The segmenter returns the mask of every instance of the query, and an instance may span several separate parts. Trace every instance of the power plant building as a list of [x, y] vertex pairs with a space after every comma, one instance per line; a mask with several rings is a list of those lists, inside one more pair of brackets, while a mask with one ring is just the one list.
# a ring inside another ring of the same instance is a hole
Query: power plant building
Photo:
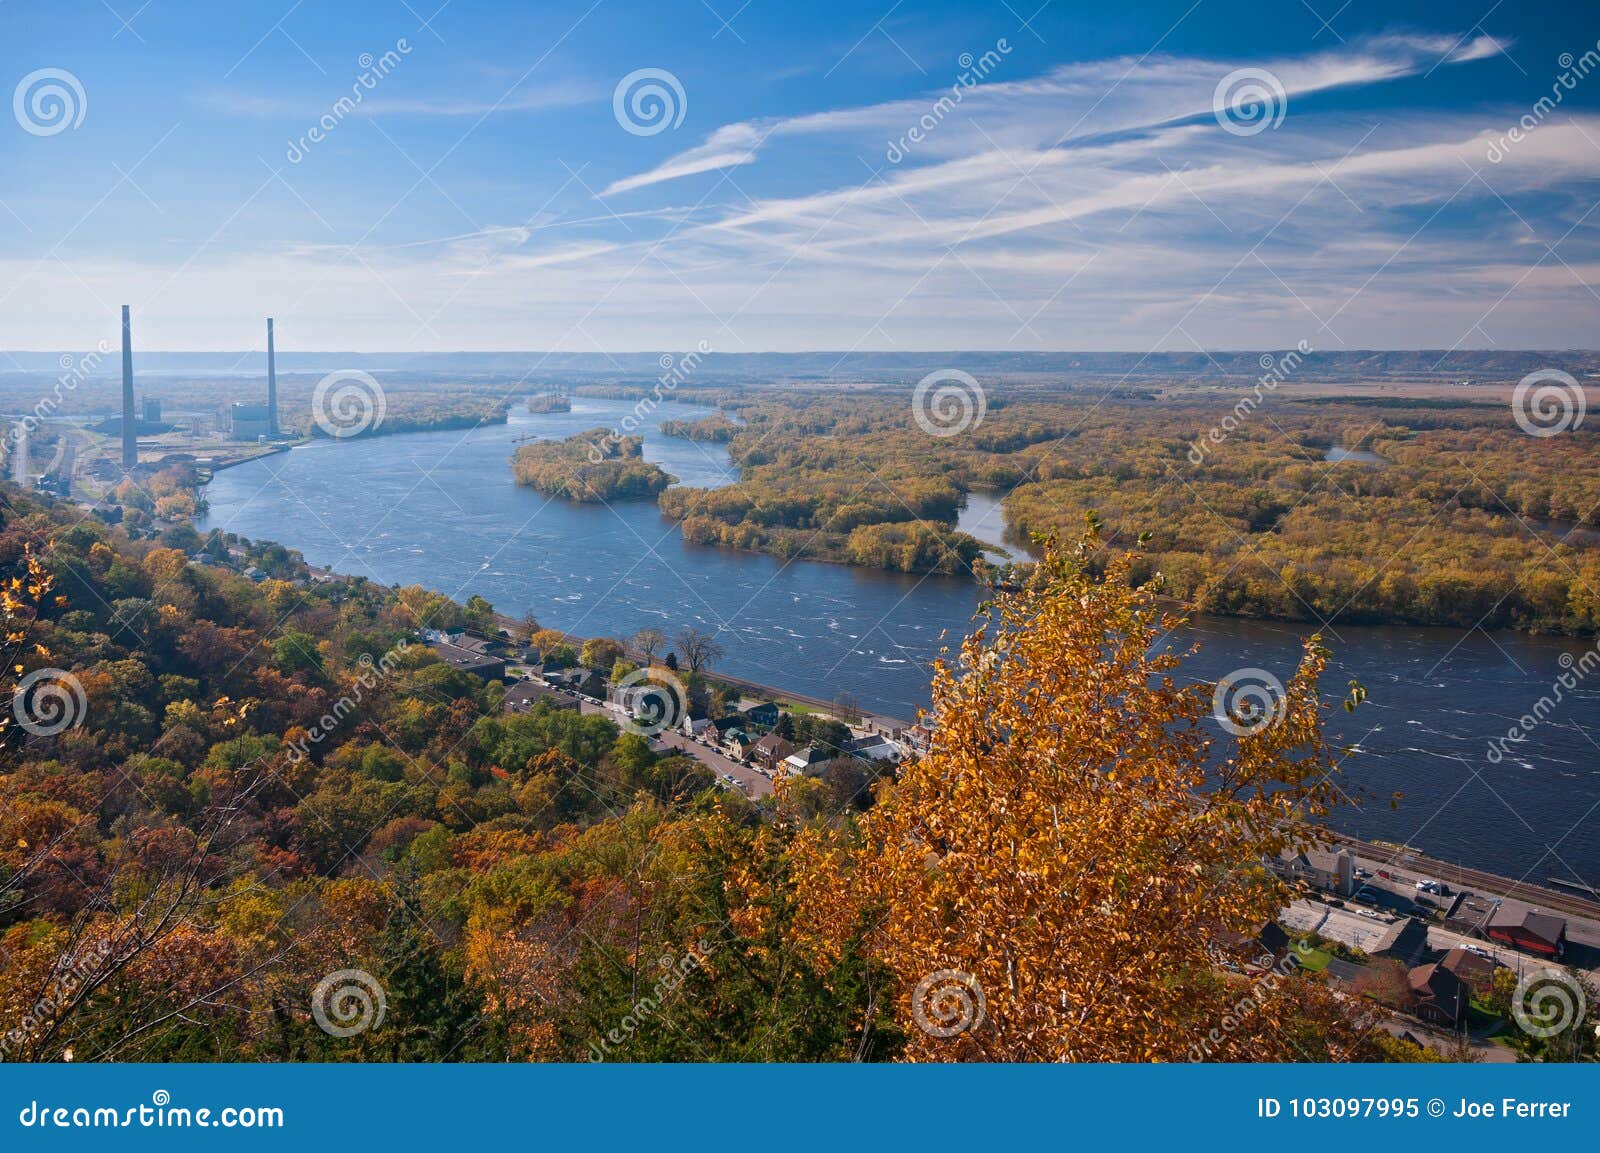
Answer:
[[121, 430], [122, 466], [124, 470], [131, 470], [137, 465], [138, 457], [137, 434], [137, 421], [135, 412], [130, 310], [128, 305], [122, 305], [122, 413]]
[[257, 442], [272, 435], [269, 405], [235, 403], [230, 406], [229, 420], [234, 441]]
[[270, 316], [267, 320], [267, 388], [268, 436], [277, 436], [279, 429], [275, 364], [274, 321]]

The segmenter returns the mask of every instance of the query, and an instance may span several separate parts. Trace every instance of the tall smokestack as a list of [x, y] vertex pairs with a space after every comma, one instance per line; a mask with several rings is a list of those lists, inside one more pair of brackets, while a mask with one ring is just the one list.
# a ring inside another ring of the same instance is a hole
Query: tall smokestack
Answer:
[[122, 305], [122, 312], [122, 464], [125, 470], [130, 470], [137, 465], [137, 422], [135, 412], [130, 311], [128, 305]]
[[273, 317], [267, 319], [267, 363], [268, 385], [267, 399], [268, 413], [268, 430], [270, 435], [276, 436], [278, 432], [277, 396], [275, 366], [274, 327]]

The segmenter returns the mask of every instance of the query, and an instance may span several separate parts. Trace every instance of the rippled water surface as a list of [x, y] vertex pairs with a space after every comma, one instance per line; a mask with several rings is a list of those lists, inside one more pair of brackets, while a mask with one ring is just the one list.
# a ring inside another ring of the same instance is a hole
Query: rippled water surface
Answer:
[[[650, 502], [582, 506], [514, 485], [508, 459], [520, 437], [563, 437], [599, 425], [616, 426], [633, 407], [623, 402], [575, 398], [572, 413], [531, 415], [516, 409], [505, 427], [321, 442], [220, 473], [209, 487], [210, 514], [202, 525], [297, 547], [310, 562], [387, 583], [419, 583], [462, 599], [479, 593], [508, 615], [533, 610], [542, 623], [576, 633], [624, 636], [649, 625], [670, 633], [687, 623], [720, 631], [727, 671], [825, 699], [846, 691], [867, 707], [910, 719], [927, 700], [928, 664], [942, 643], [957, 643], [979, 598], [972, 583], [945, 577], [893, 574], [690, 546]], [[1335, 654], [1325, 687], [1334, 696], [1354, 677], [1369, 688], [1369, 703], [1352, 715], [1336, 710], [1329, 719], [1334, 736], [1357, 749], [1344, 763], [1343, 784], [1361, 804], [1339, 810], [1332, 822], [1347, 833], [1410, 844], [1438, 856], [1540, 881], [1552, 873], [1600, 886], [1600, 675], [1570, 692], [1498, 766], [1485, 760], [1486, 745], [1548, 693], [1582, 642], [1441, 630], [1341, 627], [1325, 637]], [[1181, 640], [1201, 643], [1193, 674], [1213, 679], [1248, 666], [1288, 679], [1307, 627], [1204, 618]], [[735, 479], [724, 448], [661, 436], [652, 423], [645, 428], [645, 455], [687, 484], [708, 488]], [[1001, 542], [995, 495], [974, 494], [962, 523], [987, 542]], [[674, 403], [656, 415], [695, 419], [709, 410]]]

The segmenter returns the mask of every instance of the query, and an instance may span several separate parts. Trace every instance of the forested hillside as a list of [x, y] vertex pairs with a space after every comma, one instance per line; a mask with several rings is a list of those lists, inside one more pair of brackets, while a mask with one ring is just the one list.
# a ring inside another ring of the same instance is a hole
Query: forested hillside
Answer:
[[[757, 806], [715, 786], [708, 772], [603, 718], [538, 705], [524, 716], [501, 711], [502, 689], [442, 663], [413, 637], [461, 609], [420, 590], [391, 591], [360, 580], [311, 581], [292, 554], [249, 546], [274, 575], [258, 584], [185, 558], [192, 539], [137, 540], [9, 489], [0, 541], [10, 657], [19, 691], [0, 762], [0, 1056], [26, 1060], [880, 1060], [1183, 1058], [1251, 988], [1243, 977], [1216, 966], [1205, 943], [1220, 932], [1246, 932], [1283, 897], [1259, 863], [1327, 805], [1331, 763], [1321, 742], [1315, 649], [1290, 688], [1288, 723], [1243, 741], [1220, 793], [1198, 799], [1209, 691], [1166, 684], [1175, 662], [1151, 655], [1151, 632], [1171, 624], [1130, 581], [1135, 562], [1089, 550], [1053, 554], [1027, 587], [1001, 596], [992, 619], [936, 684], [933, 751], [879, 789], [864, 815], [813, 779], [782, 781], [776, 801]], [[1310, 975], [1286, 981], [1210, 1055], [1285, 1060], [1376, 1056], [1394, 1048]], [[949, 1030], [945, 970], [987, 992], [987, 1008]], [[1073, 707], [1028, 708], [1041, 683]], [[1021, 778], [1030, 781], [1025, 805], [1005, 799]], [[1026, 986], [1007, 987], [1011, 965], [1028, 974]]]

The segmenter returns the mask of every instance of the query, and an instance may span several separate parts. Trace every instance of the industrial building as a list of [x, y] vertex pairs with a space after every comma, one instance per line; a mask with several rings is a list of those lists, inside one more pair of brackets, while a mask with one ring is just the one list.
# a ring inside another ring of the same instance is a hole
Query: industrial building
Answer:
[[271, 424], [270, 411], [268, 405], [258, 404], [235, 403], [230, 406], [229, 415], [229, 424], [234, 441], [256, 442], [271, 436]]

